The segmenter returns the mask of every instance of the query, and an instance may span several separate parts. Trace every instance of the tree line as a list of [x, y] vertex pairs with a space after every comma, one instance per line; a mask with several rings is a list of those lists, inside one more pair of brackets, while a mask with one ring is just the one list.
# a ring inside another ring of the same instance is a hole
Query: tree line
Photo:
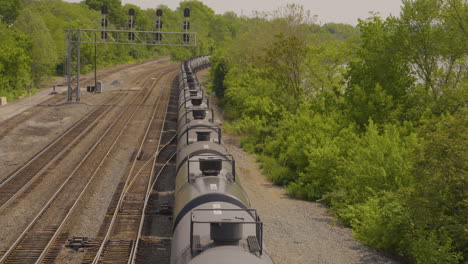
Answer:
[[285, 186], [291, 196], [302, 199], [321, 202], [327, 205], [343, 225], [352, 227], [354, 236], [370, 247], [399, 256], [410, 263], [463, 263], [468, 260], [467, 157], [467, 101], [467, 43], [468, 11], [467, 2], [462, 0], [403, 0], [400, 16], [383, 19], [377, 15], [359, 21], [357, 27], [338, 24], [317, 25], [313, 16], [299, 5], [291, 5], [270, 14], [261, 14], [247, 21], [245, 30], [229, 43], [215, 51], [212, 57], [211, 88], [221, 100], [227, 120], [227, 129], [242, 135], [241, 145], [247, 151], [256, 153], [264, 171], [274, 183]]
[[[38, 87], [48, 82], [51, 76], [60, 76], [65, 74], [66, 68], [67, 37], [65, 29], [70, 28], [97, 29], [101, 28], [101, 6], [107, 6], [108, 29], [124, 29], [128, 25], [128, 10], [135, 9], [135, 30], [156, 31], [156, 9], [162, 9], [163, 32], [181, 32], [184, 18], [183, 11], [186, 7], [191, 9], [191, 31], [198, 33], [197, 47], [169, 47], [155, 46], [151, 47], [130, 45], [97, 45], [98, 69], [107, 66], [134, 62], [169, 54], [174, 59], [178, 60], [211, 53], [219, 43], [232, 39], [240, 29], [237, 25], [241, 19], [233, 13], [218, 15], [212, 10], [198, 1], [183, 1], [174, 11], [163, 5], [144, 10], [134, 5], [128, 4], [122, 5], [121, 0], [85, 0], [80, 3], [70, 3], [59, 0], [4, 0], [0, 5], [0, 95], [13, 99], [27, 92], [28, 88]], [[81, 44], [81, 73], [90, 72], [94, 66], [94, 44]]]

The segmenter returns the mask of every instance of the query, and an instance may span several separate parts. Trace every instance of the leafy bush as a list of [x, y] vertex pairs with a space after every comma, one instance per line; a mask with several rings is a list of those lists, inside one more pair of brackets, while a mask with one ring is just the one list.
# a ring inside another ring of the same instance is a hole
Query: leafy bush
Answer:
[[356, 237], [371, 247], [398, 255], [413, 263], [460, 263], [468, 256], [467, 205], [467, 136], [468, 125], [466, 112], [467, 92], [467, 73], [466, 40], [463, 30], [465, 24], [456, 14], [461, 10], [467, 10], [464, 1], [416, 1], [404, 1], [401, 16], [384, 19], [375, 16], [360, 22], [358, 28], [330, 24], [321, 28], [284, 18], [263, 19], [257, 18], [247, 23], [247, 30], [212, 56], [214, 67], [212, 71], [213, 89], [224, 95], [224, 103], [234, 131], [242, 135], [242, 147], [250, 152], [257, 153], [264, 172], [274, 183], [284, 185], [291, 196], [326, 203], [345, 226], [351, 226]]
[[267, 156], [263, 155], [259, 155], [258, 160], [265, 175], [277, 185], [286, 185], [291, 182], [292, 182], [297, 178], [295, 172], [292, 170], [280, 165], [274, 158]]

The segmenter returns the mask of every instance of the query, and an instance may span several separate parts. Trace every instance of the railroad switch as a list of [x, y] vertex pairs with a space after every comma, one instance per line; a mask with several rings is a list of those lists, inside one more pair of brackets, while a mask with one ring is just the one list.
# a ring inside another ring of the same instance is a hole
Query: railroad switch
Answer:
[[96, 245], [97, 244], [92, 242], [87, 238], [89, 237], [73, 237], [72, 239], [68, 239], [67, 242], [65, 246], [71, 248], [76, 251], [77, 251], [83, 248], [92, 247]]

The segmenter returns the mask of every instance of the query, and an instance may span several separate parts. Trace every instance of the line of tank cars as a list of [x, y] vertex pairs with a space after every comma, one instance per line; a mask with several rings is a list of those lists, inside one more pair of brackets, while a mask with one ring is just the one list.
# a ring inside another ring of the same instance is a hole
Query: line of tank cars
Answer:
[[214, 112], [210, 106], [209, 101], [195, 75], [195, 71], [205, 67], [209, 64], [209, 57], [205, 56], [192, 59], [182, 63], [179, 78], [179, 97], [176, 170], [175, 198], [173, 216], [173, 236], [171, 250], [171, 264], [208, 264], [212, 263], [221, 264], [249, 264], [254, 263], [263, 264], [274, 263], [266, 252], [263, 241], [263, 225], [255, 210], [250, 208], [250, 204], [246, 193], [237, 181], [235, 166], [235, 161], [224, 146], [220, 128], [214, 122]]

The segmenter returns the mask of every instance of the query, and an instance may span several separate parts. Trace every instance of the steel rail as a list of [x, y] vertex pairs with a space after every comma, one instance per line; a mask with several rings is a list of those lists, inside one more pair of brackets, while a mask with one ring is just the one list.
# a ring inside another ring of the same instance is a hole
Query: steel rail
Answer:
[[[130, 179], [138, 159], [138, 155], [136, 155], [131, 168], [128, 174], [122, 191], [108, 227], [104, 237], [98, 250], [92, 262], [94, 264], [98, 263], [101, 257], [107, 242], [108, 241], [117, 219], [120, 208], [121, 207], [125, 197], [130, 190], [131, 186], [137, 178], [142, 170], [152, 159], [149, 160], [144, 164], [141, 167], [130, 182], [129, 181]], [[148, 124], [146, 131], [138, 152], [136, 153], [138, 154], [140, 153], [145, 144], [146, 138], [149, 132], [156, 114], [156, 109], [157, 111], [159, 104], [154, 108], [151, 120]], [[167, 106], [166, 111], [164, 115], [164, 119], [162, 123], [161, 128], [159, 135], [158, 145], [156, 149], [158, 149], [160, 145], [161, 139], [167, 111]], [[154, 166], [153, 166], [150, 173], [150, 178], [148, 182], [151, 182], [151, 176], [154, 171]], [[158, 80], [167, 74], [175, 70], [171, 70], [163, 74], [162, 74]], [[132, 244], [132, 252], [134, 246]]]
[[[142, 209], [142, 214], [138, 228], [137, 235], [136, 239], [134, 240], [130, 254], [129, 260], [126, 264], [131, 264], [135, 263], [136, 259], [136, 255], [138, 251], [138, 247], [146, 215], [145, 214], [146, 210], [152, 190], [153, 190], [157, 180], [166, 166], [169, 162], [175, 155], [177, 151], [175, 151], [168, 159], [165, 163], [161, 168], [158, 173], [154, 178], [153, 183], [151, 183], [151, 177], [147, 189], [144, 202], [143, 203], [144, 205]], [[170, 145], [170, 144], [177, 136], [176, 132], [167, 142], [167, 143], [160, 148], [159, 147], [161, 140], [161, 136], [158, 143], [158, 148], [153, 157], [153, 163], [151, 175], [152, 175], [154, 170], [157, 158], [163, 149]], [[164, 126], [168, 112], [170, 101], [171, 94], [169, 95], [168, 102], [165, 113], [161, 131], [162, 136]], [[150, 162], [148, 161], [144, 166], [145, 166]], [[133, 182], [132, 180], [131, 184], [132, 186]], [[138, 173], [142, 170], [140, 169]]]
[[[167, 103], [163, 121], [161, 127], [160, 135], [156, 151], [153, 155], [153, 160], [150, 177], [149, 178], [146, 192], [141, 215], [136, 238], [133, 242], [132, 249], [130, 253], [129, 259], [127, 263], [129, 264], [135, 261], [136, 254], [138, 250], [138, 242], [140, 239], [143, 226], [145, 218], [145, 212], [147, 205], [147, 198], [152, 191], [151, 179], [154, 172], [156, 163], [157, 157], [163, 148], [164, 149], [172, 141], [174, 137], [170, 140], [160, 149], [161, 140], [168, 111], [169, 104], [170, 100], [170, 94], [168, 98], [168, 103]], [[133, 185], [133, 180], [131, 184]], [[130, 189], [128, 187], [128, 192]], [[138, 174], [134, 177], [138, 176]]]
[[[83, 189], [71, 208], [51, 238], [46, 246], [42, 251], [41, 254], [35, 263], [39, 263], [43, 261], [53, 244], [60, 234], [65, 226], [67, 221], [69, 220], [81, 200], [81, 199], [86, 192], [89, 186], [95, 177], [97, 173], [102, 166], [105, 161], [105, 158], [108, 156], [123, 133], [128, 126], [133, 117], [142, 106], [145, 106], [144, 102], [145, 103], [151, 93], [149, 88], [147, 93], [142, 99], [124, 125], [119, 134], [103, 158], [84, 188]], [[144, 82], [143, 87], [151, 80], [154, 80], [151, 76]], [[152, 88], [158, 80], [155, 80], [151, 86]], [[134, 104], [129, 104], [125, 110], [122, 113], [129, 107]], [[157, 105], [160, 100], [155, 104]]]
[[[79, 134], [70, 142], [58, 153], [41, 169], [31, 178], [13, 195], [3, 204], [0, 207], [0, 213], [6, 208], [17, 198], [22, 194], [41, 176], [42, 176], [45, 171], [55, 162], [60, 158], [61, 158], [64, 153], [74, 146], [74, 144], [80, 140], [82, 136], [86, 134], [94, 125], [94, 124], [98, 122], [99, 118], [97, 118], [91, 123]], [[107, 107], [98, 117], [105, 115], [113, 109], [113, 107]], [[120, 98], [115, 95], [111, 97], [111, 99], [116, 98]]]
[[[76, 173], [81, 166], [93, 152], [103, 139], [114, 126], [120, 118], [132, 104], [128, 104], [122, 111], [114, 121], [102, 135], [85, 156], [63, 183], [46, 204], [21, 234], [9, 249], [5, 253], [0, 259], [0, 263], [4, 263], [7, 259], [9, 255], [13, 252], [22, 240], [27, 234], [33, 226], [49, 207], [50, 205], [60, 193]], [[138, 108], [137, 107], [129, 118], [128, 117], [127, 123], [129, 122]], [[123, 130], [122, 130], [118, 137], [114, 141], [112, 147], [115, 143], [120, 136]], [[134, 98], [134, 100], [138, 99], [138, 93]], [[149, 93], [149, 90], [147, 94], [143, 98], [142, 102]], [[104, 159], [108, 156], [106, 155], [102, 158]], [[73, 206], [72, 208], [68, 210], [74, 210]], [[76, 204], [72, 205], [76, 207]]]
[[[75, 208], [76, 208], [82, 197], [86, 192], [89, 186], [100, 169], [105, 161], [107, 157], [111, 152], [130, 122], [137, 111], [142, 105], [140, 104], [133, 112], [126, 122], [123, 129], [122, 128], [120, 132], [109, 149], [106, 153], [96, 169], [95, 170], [85, 186], [69, 211], [63, 220], [58, 229], [57, 229], [47, 245], [35, 263], [38, 264], [43, 260], [51, 246], [58, 236], [62, 230], [70, 216], [73, 214]], [[142, 101], [147, 98], [145, 96]], [[151, 91], [148, 91], [148, 95], [149, 93]]]
[[[152, 191], [155, 186], [156, 182], [164, 169], [169, 163], [172, 158], [176, 155], [176, 152], [174, 152], [163, 165], [151, 184], [148, 191], [145, 196], [144, 207], [142, 211], [142, 215], [139, 226], [137, 237], [134, 242], [134, 247], [132, 247], [132, 251], [129, 259], [128, 264], [132, 264], [135, 263], [136, 259], [136, 255], [138, 251], [138, 243], [141, 237], [141, 233], [143, 228], [145, 216], [145, 211]], [[156, 160], [156, 157], [153, 159]]]
[[169, 145], [170, 145], [170, 142], [176, 138], [176, 135], [174, 135], [168, 142], [168, 143], [162, 146], [160, 150], [159, 150], [144, 164], [142, 166], [136, 174], [130, 183], [125, 191], [128, 192], [129, 190], [132, 186], [137, 178], [136, 176], [140, 174], [143, 169], [149, 164], [150, 164], [150, 161], [157, 158], [159, 154], [163, 149]]
[[109, 102], [115, 95], [114, 95], [98, 107], [83, 117], [78, 121], [71, 127], [68, 129], [60, 136], [50, 143], [30, 160], [25, 164], [10, 175], [7, 179], [3, 180], [0, 184], [0, 188], [1, 188], [14, 177], [18, 174], [34, 161], [42, 154], [49, 150], [55, 143], [64, 137], [72, 130], [92, 114], [98, 110], [101, 107]]

